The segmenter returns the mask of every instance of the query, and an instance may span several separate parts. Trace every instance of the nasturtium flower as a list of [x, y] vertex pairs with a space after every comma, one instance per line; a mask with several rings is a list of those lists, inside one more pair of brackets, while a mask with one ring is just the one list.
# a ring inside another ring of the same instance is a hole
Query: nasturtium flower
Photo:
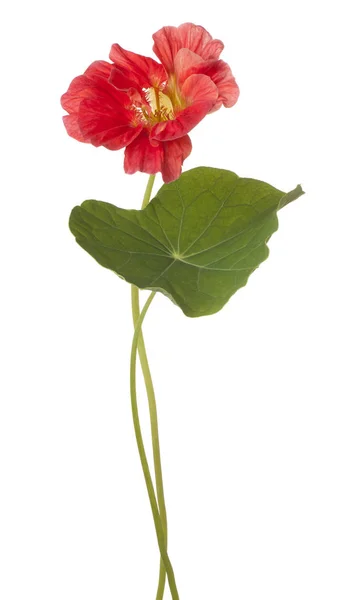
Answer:
[[61, 100], [62, 106], [68, 113], [63, 119], [68, 134], [77, 140], [113, 150], [125, 149], [124, 169], [129, 174], [139, 171], [151, 174], [161, 172], [164, 182], [173, 181], [180, 176], [183, 162], [191, 152], [192, 145], [188, 134], [206, 115], [219, 109], [222, 104], [226, 107], [234, 106], [238, 98], [239, 90], [228, 64], [218, 58], [224, 46], [220, 40], [215, 40], [203, 27], [187, 23], [177, 27], [164, 27], [153, 35], [154, 43], [153, 50], [161, 62], [125, 50], [118, 44], [113, 44], [109, 57], [112, 62], [96, 61], [89, 66], [84, 74], [75, 78]]

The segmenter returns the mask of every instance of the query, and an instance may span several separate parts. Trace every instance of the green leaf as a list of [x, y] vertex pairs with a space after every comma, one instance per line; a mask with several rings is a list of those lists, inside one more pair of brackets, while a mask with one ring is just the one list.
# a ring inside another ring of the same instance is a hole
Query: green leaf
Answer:
[[157, 195], [144, 210], [125, 210], [104, 202], [89, 200], [71, 211], [70, 228], [78, 243], [103, 266], [112, 270], [129, 282], [141, 288], [161, 291], [178, 305], [187, 316], [194, 317], [212, 314], [220, 310], [233, 294], [246, 283], [249, 276], [268, 255], [267, 241], [278, 228], [277, 210], [300, 196], [303, 192], [300, 186], [287, 195], [264, 182], [239, 177], [231, 172], [214, 168], [200, 167], [186, 172], [176, 181], [162, 186]]

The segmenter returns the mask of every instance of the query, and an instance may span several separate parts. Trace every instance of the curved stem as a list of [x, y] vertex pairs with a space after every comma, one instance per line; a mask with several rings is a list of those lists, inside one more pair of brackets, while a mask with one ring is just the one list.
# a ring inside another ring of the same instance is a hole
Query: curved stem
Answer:
[[158, 508], [154, 488], [146, 455], [141, 430], [138, 412], [136, 388], [136, 356], [139, 338], [141, 331], [142, 323], [156, 292], [152, 292], [148, 298], [140, 315], [135, 328], [131, 350], [130, 371], [130, 386], [132, 413], [136, 439], [142, 467], [153, 516], [161, 557], [168, 577], [168, 582], [173, 600], [179, 600], [173, 569], [166, 550], [166, 542], [161, 519]]
[[[164, 535], [165, 548], [167, 548], [167, 518], [164, 493], [161, 462], [158, 423], [156, 403], [154, 389], [148, 362], [142, 331], [140, 330], [138, 341], [138, 351], [147, 393], [150, 417], [152, 443], [155, 477], [159, 511]], [[133, 285], [131, 286], [132, 304], [132, 311], [134, 324], [134, 328], [138, 321], [140, 313], [139, 302], [139, 291], [137, 287]], [[164, 594], [166, 574], [165, 567], [161, 559], [160, 564], [159, 577], [156, 600], [162, 600]]]
[[[165, 502], [162, 472], [160, 449], [157, 410], [154, 389], [146, 352], [142, 331], [140, 330], [138, 341], [138, 352], [147, 394], [150, 418], [153, 457], [158, 505], [164, 534], [165, 548], [167, 548], [167, 516]], [[133, 285], [131, 287], [132, 309], [132, 315], [135, 328], [140, 315], [139, 294], [139, 289]], [[160, 563], [158, 587], [157, 588], [156, 600], [162, 600], [164, 593], [166, 577], [165, 565], [161, 559]], [[142, 209], [146, 207], [149, 202], [155, 178], [155, 175], [150, 175], [148, 181], [145, 192], [142, 205]]]

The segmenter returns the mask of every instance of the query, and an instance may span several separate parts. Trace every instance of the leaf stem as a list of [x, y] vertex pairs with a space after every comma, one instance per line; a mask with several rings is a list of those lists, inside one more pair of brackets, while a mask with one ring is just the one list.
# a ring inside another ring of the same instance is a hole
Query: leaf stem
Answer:
[[[138, 340], [138, 352], [147, 394], [150, 417], [152, 444], [152, 448], [158, 505], [164, 536], [165, 549], [167, 549], [167, 516], [165, 502], [162, 472], [160, 449], [157, 410], [154, 389], [146, 352], [142, 331], [140, 329]], [[132, 310], [133, 322], [135, 328], [140, 315], [139, 290], [135, 285], [131, 285]], [[156, 600], [162, 600], [164, 594], [166, 578], [166, 572], [163, 560], [160, 560], [159, 578], [156, 596]], [[155, 179], [155, 175], [150, 175], [147, 184], [141, 209], [144, 209], [149, 202]]]
[[[162, 474], [158, 423], [156, 403], [154, 389], [148, 362], [142, 331], [140, 331], [138, 346], [138, 351], [147, 393], [150, 417], [151, 428], [152, 448], [159, 511], [163, 527], [166, 550], [167, 548], [167, 517]], [[131, 286], [132, 300], [132, 310], [134, 325], [135, 328], [140, 313], [139, 300], [139, 289], [133, 285]], [[166, 571], [162, 560], [160, 560], [158, 588], [157, 589], [156, 600], [162, 600], [164, 593], [166, 577]], [[155, 175], [150, 175], [147, 184], [141, 208], [144, 209], [149, 203], [155, 179]]]
[[[164, 493], [160, 449], [157, 410], [154, 389], [146, 352], [142, 331], [140, 330], [138, 338], [138, 352], [146, 389], [147, 393], [150, 418], [153, 458], [159, 511], [164, 535], [165, 548], [167, 548], [167, 518]], [[139, 300], [139, 291], [137, 287], [132, 284], [131, 288], [133, 321], [135, 327], [138, 321], [140, 315]], [[165, 566], [161, 559], [160, 564], [159, 577], [156, 600], [162, 600], [164, 594], [166, 575]]]
[[167, 574], [170, 589], [173, 600], [179, 600], [173, 569], [166, 549], [166, 538], [157, 504], [154, 487], [152, 481], [143, 441], [138, 412], [136, 388], [136, 357], [139, 338], [141, 331], [142, 323], [149, 307], [156, 293], [152, 292], [148, 298], [141, 313], [137, 321], [134, 333], [131, 351], [130, 368], [130, 385], [131, 401], [133, 420], [136, 439], [142, 467], [153, 516], [161, 558]]
[[148, 180], [144, 196], [141, 208], [145, 208], [147, 205], [149, 203], [151, 194], [155, 179], [155, 175], [150, 175]]

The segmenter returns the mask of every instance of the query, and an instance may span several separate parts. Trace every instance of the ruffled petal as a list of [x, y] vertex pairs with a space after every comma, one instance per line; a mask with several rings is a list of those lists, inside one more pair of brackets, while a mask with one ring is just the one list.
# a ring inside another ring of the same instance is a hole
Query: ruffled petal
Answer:
[[129, 76], [124, 74], [123, 71], [114, 66], [111, 70], [109, 81], [119, 90], [127, 91], [129, 89], [134, 87], [134, 81]]
[[186, 48], [199, 55], [205, 60], [214, 59], [218, 59], [220, 54], [224, 47], [223, 43], [219, 40], [213, 40], [212, 36], [202, 27], [188, 22], [177, 27], [165, 27], [161, 29], [153, 35], [154, 43], [153, 50], [169, 73], [172, 73], [174, 69], [174, 60], [177, 53], [181, 48]]
[[[163, 66], [151, 58], [142, 56], [124, 49], [118, 44], [114, 44], [111, 49], [110, 58], [113, 62], [117, 70], [112, 75], [112, 82], [117, 88], [117, 76], [121, 75], [131, 83], [130, 87], [136, 87], [140, 89], [153, 87], [158, 88], [167, 79], [167, 75]], [[119, 89], [124, 89], [124, 78]]]
[[88, 142], [83, 135], [80, 129], [78, 122], [78, 113], [74, 113], [72, 114], [63, 116], [63, 121], [67, 132], [69, 136], [81, 142]]
[[66, 93], [61, 98], [61, 104], [64, 109], [65, 110], [70, 113], [78, 110], [79, 105], [83, 98], [90, 97], [91, 93], [94, 93], [90, 90], [95, 86], [90, 82], [95, 78], [103, 78], [106, 82], [111, 74], [112, 64], [105, 61], [95, 61], [87, 68], [84, 74], [73, 79]]
[[228, 108], [233, 106], [238, 100], [240, 91], [234, 77], [228, 64], [221, 60], [216, 61], [210, 61], [206, 63], [204, 67], [199, 69], [199, 71], [210, 77], [217, 87], [218, 91], [218, 100], [216, 106], [212, 108], [214, 110], [218, 109], [221, 104]]
[[192, 51], [186, 48], [181, 48], [177, 53], [174, 59], [174, 71], [178, 84], [182, 85], [185, 80], [191, 75], [200, 73], [200, 69], [203, 69], [205, 62], [199, 55]]
[[218, 89], [218, 98], [216, 104], [211, 110], [214, 111], [218, 109], [223, 103], [225, 107], [230, 107], [235, 104], [239, 96], [239, 89], [234, 77], [228, 64], [221, 60], [204, 60], [195, 53], [190, 50], [184, 48], [179, 50], [174, 60], [174, 69], [177, 82], [182, 85], [186, 78], [193, 74], [202, 74], [206, 75], [212, 79]]
[[169, 74], [173, 72], [174, 59], [178, 51], [181, 47], [180, 37], [178, 32], [178, 28], [170, 26], [166, 26], [152, 35], [154, 41], [153, 50]]
[[81, 132], [85, 139], [95, 146], [104, 146], [111, 150], [118, 150], [125, 147], [135, 139], [141, 132], [143, 128], [142, 125], [131, 126], [131, 125], [124, 115], [105, 112], [98, 101], [94, 100], [85, 100], [82, 104], [78, 119], [78, 123]]
[[81, 101], [85, 98], [90, 97], [91, 93], [91, 86], [90, 79], [84, 75], [82, 75], [73, 79], [66, 93], [62, 95], [61, 100], [61, 104], [64, 110], [70, 113], [77, 112], [79, 108]]
[[164, 183], [168, 183], [179, 178], [181, 174], [183, 161], [188, 157], [192, 149], [191, 141], [188, 135], [181, 137], [181, 138], [163, 143], [164, 154], [162, 166], [162, 175]]
[[115, 89], [105, 78], [99, 75], [83, 75], [74, 79], [70, 85], [68, 91], [62, 96], [62, 107], [70, 113], [70, 119], [64, 119], [68, 134], [80, 141], [89, 142], [96, 146], [103, 145], [112, 150], [120, 149], [130, 143], [142, 131], [142, 126], [138, 121], [135, 113], [131, 108], [131, 101], [127, 94]]
[[96, 76], [100, 76], [106, 78], [104, 79], [108, 79], [110, 75], [111, 71], [113, 65], [112, 64], [105, 61], [95, 61], [88, 67], [84, 73], [84, 75], [86, 75], [90, 77]]
[[125, 150], [124, 165], [125, 173], [132, 174], [138, 171], [153, 175], [161, 170], [164, 153], [163, 148], [163, 144], [151, 145], [147, 132], [143, 131], [131, 144], [127, 146]]
[[157, 140], [164, 141], [174, 140], [185, 135], [199, 123], [212, 109], [216, 103], [218, 96], [218, 90], [211, 78], [205, 75], [190, 75], [183, 84], [181, 88], [181, 94], [187, 107], [182, 110], [174, 119], [159, 123], [152, 128], [151, 137]]
[[111, 150], [117, 150], [122, 148], [129, 144], [134, 138], [138, 136], [142, 129], [142, 125], [134, 120], [134, 116], [132, 111], [128, 110], [122, 105], [121, 98], [117, 99], [114, 95], [113, 102], [108, 107], [102, 97], [96, 97], [84, 100], [80, 106], [78, 122], [82, 135], [91, 143], [96, 146], [102, 145]]
[[206, 60], [218, 59], [221, 53], [224, 48], [224, 44], [218, 39], [213, 39], [207, 43], [202, 50], [201, 53], [202, 58]]
[[190, 50], [199, 55], [205, 60], [212, 59], [217, 59], [224, 48], [224, 44], [219, 40], [214, 40], [210, 34], [202, 26], [198, 26], [191, 23], [185, 23], [178, 27], [178, 31], [181, 39], [181, 47], [190, 49]]
[[134, 80], [127, 76], [122, 73], [117, 67], [113, 67], [109, 78], [109, 82], [116, 87], [119, 91], [125, 91], [130, 99], [133, 105], [140, 106], [146, 102], [146, 95], [144, 91], [138, 86], [134, 88]]
[[150, 174], [161, 172], [164, 182], [168, 183], [180, 177], [183, 162], [191, 152], [192, 146], [191, 141], [188, 135], [182, 137], [176, 140], [165, 142], [157, 142], [155, 146], [151, 144], [147, 131], [143, 131], [125, 150], [124, 167], [126, 173], [132, 174], [138, 171]]

